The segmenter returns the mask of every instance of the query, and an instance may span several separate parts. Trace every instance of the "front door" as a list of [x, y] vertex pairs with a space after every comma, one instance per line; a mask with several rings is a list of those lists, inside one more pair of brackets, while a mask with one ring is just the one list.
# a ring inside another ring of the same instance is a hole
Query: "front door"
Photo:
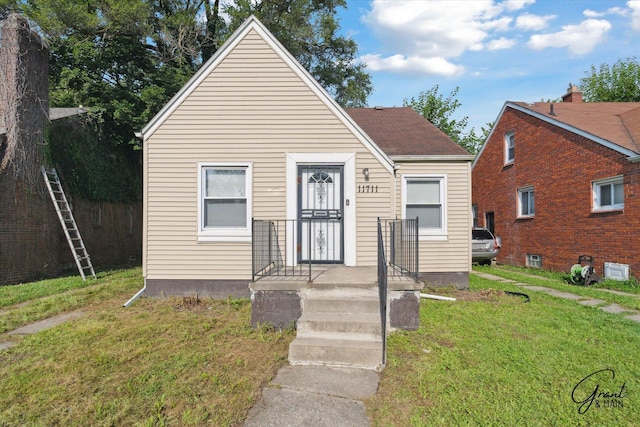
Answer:
[[316, 263], [344, 263], [343, 234], [343, 165], [306, 165], [298, 167], [298, 261]]

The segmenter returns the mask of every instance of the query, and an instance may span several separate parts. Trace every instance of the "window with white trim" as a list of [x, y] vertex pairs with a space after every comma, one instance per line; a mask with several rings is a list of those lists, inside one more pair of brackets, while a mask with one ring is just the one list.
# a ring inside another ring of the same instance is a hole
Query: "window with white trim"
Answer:
[[533, 217], [535, 214], [535, 209], [534, 188], [531, 186], [518, 189], [518, 217]]
[[415, 176], [404, 176], [403, 183], [403, 214], [405, 219], [409, 219], [418, 218], [419, 232], [420, 235], [445, 235], [447, 230], [446, 223], [446, 178], [443, 176], [433, 176], [417, 175]]
[[515, 135], [514, 130], [510, 132], [506, 133], [504, 138], [505, 142], [505, 164], [514, 162], [515, 148]]
[[621, 176], [614, 177], [597, 181], [593, 181], [593, 210], [598, 211], [619, 210], [624, 208], [624, 192], [623, 177]]
[[251, 164], [200, 164], [199, 207], [199, 240], [223, 238], [227, 240], [245, 240], [251, 236], [251, 193], [252, 169]]

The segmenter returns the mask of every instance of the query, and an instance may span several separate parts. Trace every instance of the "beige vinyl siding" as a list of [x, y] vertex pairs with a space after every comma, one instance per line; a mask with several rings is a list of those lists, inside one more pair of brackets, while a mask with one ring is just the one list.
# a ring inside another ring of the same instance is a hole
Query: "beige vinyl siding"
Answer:
[[[393, 217], [393, 187], [394, 181], [393, 176], [380, 166], [374, 158], [370, 158], [358, 162], [356, 172], [357, 223], [358, 230], [357, 249], [357, 262], [359, 266], [377, 266], [377, 218], [387, 219]], [[357, 192], [357, 186], [377, 186], [377, 193]], [[369, 181], [365, 181], [362, 171], [365, 167], [369, 169]]]
[[[251, 244], [247, 242], [198, 242], [198, 163], [252, 163], [253, 209], [252, 216], [258, 219], [286, 219], [286, 153], [323, 152], [356, 153], [357, 175], [366, 166], [379, 183], [378, 203], [386, 203], [386, 211], [391, 210], [389, 174], [373, 155], [256, 32], [250, 32], [193, 91], [155, 131], [145, 143], [145, 198], [146, 202], [144, 264], [146, 279], [251, 279]], [[366, 222], [377, 216], [375, 198], [357, 198], [357, 212]], [[360, 234], [370, 230], [358, 221], [357, 242], [370, 242], [370, 237]], [[367, 250], [363, 259], [369, 260], [371, 251]]]
[[419, 252], [419, 267], [421, 272], [437, 273], [446, 272], [470, 272], [471, 260], [471, 175], [470, 162], [426, 162], [424, 163], [403, 163], [401, 168], [397, 175], [396, 185], [398, 197], [397, 210], [398, 218], [402, 217], [402, 192], [401, 188], [404, 175], [419, 174], [442, 175], [447, 177], [447, 192], [446, 196], [447, 204], [447, 239], [442, 241], [438, 240], [431, 240], [421, 236]]

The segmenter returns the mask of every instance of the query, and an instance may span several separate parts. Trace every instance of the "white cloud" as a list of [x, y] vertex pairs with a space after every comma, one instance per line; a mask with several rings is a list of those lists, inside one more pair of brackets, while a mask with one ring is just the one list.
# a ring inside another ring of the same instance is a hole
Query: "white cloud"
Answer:
[[486, 48], [491, 51], [507, 49], [512, 47], [518, 42], [514, 39], [508, 39], [503, 37], [499, 39], [491, 40], [488, 44], [487, 42]]
[[428, 58], [413, 56], [406, 57], [400, 54], [393, 55], [385, 58], [378, 54], [369, 54], [361, 57], [360, 59], [367, 64], [367, 68], [372, 71], [390, 71], [399, 72], [405, 74], [426, 74], [446, 76], [461, 75], [464, 71], [464, 67], [452, 63], [441, 57], [432, 57]]
[[619, 7], [612, 7], [603, 12], [600, 12], [589, 9], [584, 10], [583, 13], [584, 16], [590, 18], [596, 18], [603, 17], [607, 15], [615, 15], [626, 16], [630, 10]]
[[[457, 57], [468, 51], [484, 50], [486, 41], [491, 38], [492, 32], [508, 30], [514, 18], [502, 15], [506, 8], [520, 8], [530, 3], [531, 0], [497, 3], [493, 0], [436, 0], [424, 1], [400, 0], [373, 0], [368, 14], [363, 17], [364, 22], [372, 29], [377, 39], [383, 42], [383, 49], [398, 54], [382, 59], [381, 55], [370, 55], [360, 58], [367, 63], [370, 68], [384, 66], [388, 71], [398, 66], [398, 71], [409, 72], [410, 67], [416, 67], [415, 72], [448, 69], [448, 75], [461, 73], [461, 68], [451, 63], [449, 59]], [[504, 45], [504, 41], [486, 44], [494, 46]], [[438, 64], [437, 68], [430, 64]]]
[[530, 31], [539, 31], [545, 28], [550, 20], [555, 19], [557, 15], [548, 15], [544, 16], [536, 15], [526, 13], [517, 17], [516, 22], [516, 28], [521, 30]]
[[519, 10], [531, 4], [535, 3], [535, 0], [507, 0], [503, 3], [504, 5], [508, 11], [512, 11]]
[[531, 49], [540, 50], [551, 47], [554, 48], [567, 48], [569, 52], [575, 55], [582, 55], [591, 52], [598, 43], [602, 42], [607, 33], [612, 27], [610, 23], [605, 20], [588, 19], [577, 25], [567, 25], [562, 27], [562, 31], [552, 33], [533, 35], [527, 44]]
[[588, 9], [587, 9], [583, 11], [583, 15], [586, 17], [591, 18], [596, 18], [605, 16], [607, 14], [604, 12], [599, 12]]
[[640, 31], [640, 0], [631, 0], [627, 2], [627, 6], [631, 9], [631, 12], [632, 28], [637, 31]]

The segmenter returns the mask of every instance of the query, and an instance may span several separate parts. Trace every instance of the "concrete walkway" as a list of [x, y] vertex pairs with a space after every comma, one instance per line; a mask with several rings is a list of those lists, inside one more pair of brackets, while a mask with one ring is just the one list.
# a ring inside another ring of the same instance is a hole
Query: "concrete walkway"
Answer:
[[279, 370], [273, 381], [263, 389], [261, 397], [251, 410], [245, 423], [245, 427], [305, 426], [328, 427], [342, 426], [347, 427], [357, 427], [370, 425], [362, 399], [372, 396], [378, 391], [379, 373], [373, 370], [353, 368], [336, 368], [321, 366], [285, 366]]
[[[487, 273], [474, 271], [472, 269], [471, 273], [486, 279], [505, 283], [509, 283], [527, 290], [539, 292], [543, 292], [549, 295], [560, 298], [573, 300], [582, 305], [593, 307], [609, 313], [619, 314], [623, 314], [625, 318], [640, 323], [640, 311], [633, 309], [624, 307], [615, 303], [609, 303], [605, 301], [587, 296], [583, 296], [546, 287], [530, 285], [525, 283], [521, 283], [514, 280], [508, 279], [495, 275]], [[603, 291], [608, 291], [615, 294], [636, 298], [638, 299], [639, 295], [626, 293], [619, 291], [614, 291], [602, 289], [597, 289]]]
[[[83, 315], [83, 313], [79, 311], [64, 313], [43, 320], [26, 325], [12, 331], [6, 332], [6, 334], [10, 336], [14, 335], [30, 335], [58, 325], [73, 319], [77, 319]], [[0, 342], [0, 350], [6, 349], [12, 347], [15, 343], [12, 341]]]

